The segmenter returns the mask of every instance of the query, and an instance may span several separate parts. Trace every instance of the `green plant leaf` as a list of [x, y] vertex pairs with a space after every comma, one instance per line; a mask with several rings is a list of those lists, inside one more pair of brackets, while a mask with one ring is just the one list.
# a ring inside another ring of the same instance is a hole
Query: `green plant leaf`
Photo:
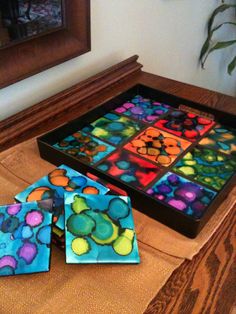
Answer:
[[212, 26], [214, 22], [215, 17], [220, 13], [221, 13], [230, 8], [236, 8], [236, 5], [230, 4], [223, 4], [221, 5], [214, 10], [209, 20], [208, 25], [208, 37], [211, 31]]
[[236, 43], [236, 40], [233, 40], [229, 41], [217, 42], [209, 51], [208, 55], [215, 50], [226, 48]]
[[228, 73], [230, 76], [235, 69], [236, 67], [236, 56], [235, 56], [228, 66], [228, 70], [227, 68], [228, 72]]
[[202, 47], [200, 54], [199, 59], [201, 62], [201, 67], [204, 68], [204, 62], [202, 61], [203, 57], [206, 53], [208, 50], [210, 46], [210, 40], [211, 40], [208, 36]]
[[[211, 15], [208, 22], [207, 31], [207, 37], [201, 49], [199, 59], [201, 63], [201, 67], [204, 68], [205, 63], [210, 53], [211, 53], [216, 50], [223, 49], [235, 44], [236, 40], [224, 41], [220, 41], [213, 45], [212, 40], [214, 33], [215, 32], [224, 25], [226, 24], [230, 24], [234, 26], [236, 26], [236, 22], [230, 22], [230, 21], [222, 23], [214, 27], [214, 24], [216, 16], [220, 13], [222, 13], [227, 10], [231, 8], [235, 8], [236, 10], [236, 4], [225, 4], [225, 0], [221, 0], [222, 4], [215, 9]], [[228, 73], [231, 74], [235, 68], [236, 67], [235, 63], [236, 63], [235, 57], [228, 66]]]
[[214, 51], [219, 49], [223, 49], [228, 47], [236, 43], [236, 40], [230, 40], [232, 41], [217, 42], [208, 52], [204, 59], [204, 60], [201, 61], [201, 67], [204, 68], [205, 63], [210, 53]]
[[227, 24], [236, 26], [236, 22], [224, 22], [222, 23], [217, 26], [213, 28], [211, 32], [213, 33], [217, 30], [224, 25], [228, 25]]
[[202, 69], [204, 66], [204, 64], [202, 60], [204, 55], [206, 54], [210, 46], [211, 39], [215, 31], [222, 27], [224, 25], [228, 24], [236, 26], [236, 23], [232, 22], [226, 22], [222, 23], [212, 29], [207, 37], [207, 38], [202, 47], [200, 54], [199, 59], [201, 62]]

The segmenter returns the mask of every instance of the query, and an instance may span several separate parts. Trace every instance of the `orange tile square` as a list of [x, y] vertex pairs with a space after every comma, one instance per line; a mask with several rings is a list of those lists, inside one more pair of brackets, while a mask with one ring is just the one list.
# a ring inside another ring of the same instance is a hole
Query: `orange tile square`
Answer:
[[172, 164], [180, 154], [186, 150], [191, 144], [190, 142], [184, 139], [178, 137], [169, 133], [158, 129], [153, 127], [149, 127], [131, 141], [124, 146], [124, 148], [135, 153], [140, 155], [147, 159], [151, 160], [160, 165], [166, 167]]

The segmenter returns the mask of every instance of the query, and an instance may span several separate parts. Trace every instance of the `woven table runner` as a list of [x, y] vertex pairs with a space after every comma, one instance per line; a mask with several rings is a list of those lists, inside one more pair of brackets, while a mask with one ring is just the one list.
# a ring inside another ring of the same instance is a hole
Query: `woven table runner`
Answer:
[[[139, 212], [134, 209], [134, 217], [141, 259], [141, 265], [66, 265], [63, 253], [53, 246], [52, 250], [51, 271], [47, 273], [0, 278], [0, 293], [1, 297], [0, 308], [0, 314], [17, 313], [21, 314], [34, 313], [115, 313], [143, 313], [149, 303], [162, 287], [175, 269], [179, 267], [185, 259], [192, 259], [209, 239], [219, 226], [234, 205], [236, 193], [236, 189], [234, 189], [199, 235], [194, 239], [189, 239]], [[34, 182], [55, 168], [55, 166], [41, 159], [38, 151], [36, 141], [33, 139], [16, 146], [0, 154], [0, 182], [1, 186], [0, 197], [0, 204], [12, 203], [15, 195]]]

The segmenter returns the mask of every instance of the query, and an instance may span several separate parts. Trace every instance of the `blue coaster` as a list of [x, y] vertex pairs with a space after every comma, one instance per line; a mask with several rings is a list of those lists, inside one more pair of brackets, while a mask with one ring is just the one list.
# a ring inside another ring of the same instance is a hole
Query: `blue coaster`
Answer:
[[50, 250], [52, 222], [52, 200], [48, 200], [40, 202], [21, 203], [3, 206], [0, 206], [0, 276], [9, 276], [21, 274], [25, 274], [49, 271], [51, 250]]
[[64, 192], [66, 191], [71, 192], [75, 191], [79, 193], [92, 194], [103, 194], [108, 193], [109, 189], [78, 172], [65, 165], [61, 165], [50, 173], [33, 184], [17, 195], [15, 197], [16, 200], [20, 202], [29, 202], [35, 200], [42, 200], [50, 198], [54, 199], [54, 214], [53, 221], [57, 227], [64, 231], [64, 221]]
[[66, 263], [78, 264], [83, 263], [139, 263], [140, 261], [136, 236], [134, 229], [134, 224], [131, 207], [130, 198], [125, 196], [101, 195], [89, 195], [74, 193], [65, 193], [65, 214], [66, 250]]

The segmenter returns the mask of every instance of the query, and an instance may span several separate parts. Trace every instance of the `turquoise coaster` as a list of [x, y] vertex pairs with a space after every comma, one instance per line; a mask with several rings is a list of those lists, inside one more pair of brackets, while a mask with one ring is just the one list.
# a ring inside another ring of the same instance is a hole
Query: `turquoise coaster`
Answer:
[[79, 193], [94, 194], [103, 194], [108, 193], [109, 189], [78, 172], [65, 165], [61, 165], [50, 173], [33, 184], [14, 197], [17, 201], [22, 202], [52, 198], [54, 199], [54, 215], [53, 220], [56, 226], [62, 230], [64, 230], [64, 192], [67, 191], [71, 192], [75, 191]]
[[21, 274], [44, 272], [49, 271], [51, 250], [50, 248], [51, 238], [52, 213], [50, 212], [52, 209], [52, 200], [47, 200], [47, 201], [16, 204], [0, 206], [0, 276], [9, 276]]
[[139, 263], [140, 261], [136, 236], [135, 233], [130, 198], [125, 196], [101, 195], [89, 195], [74, 193], [65, 193], [65, 221], [66, 243], [66, 263], [73, 263]]

